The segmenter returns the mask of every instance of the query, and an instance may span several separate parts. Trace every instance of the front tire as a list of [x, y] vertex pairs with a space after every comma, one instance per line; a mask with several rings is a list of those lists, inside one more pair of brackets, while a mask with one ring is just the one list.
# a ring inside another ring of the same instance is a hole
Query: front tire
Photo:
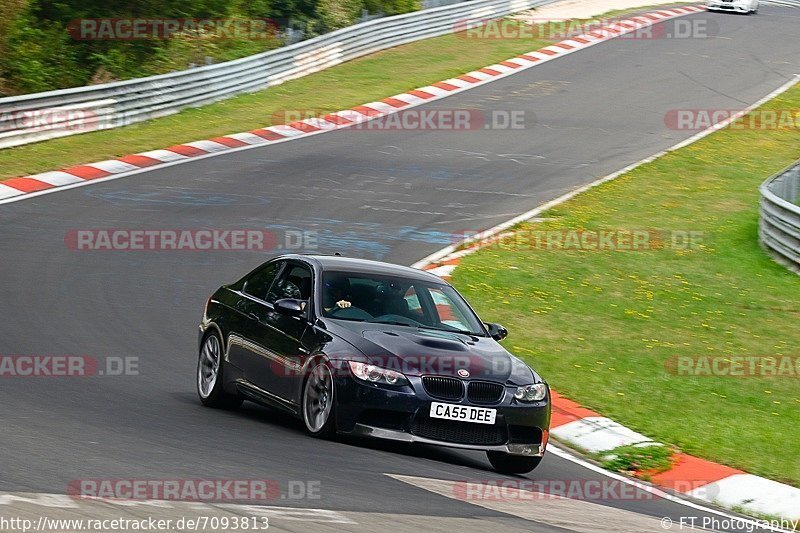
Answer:
[[312, 436], [319, 438], [328, 438], [334, 435], [336, 431], [335, 416], [335, 388], [332, 371], [329, 365], [323, 361], [317, 361], [313, 365], [304, 384], [302, 402], [302, 417], [307, 432]]
[[524, 474], [533, 471], [540, 463], [543, 457], [537, 457], [510, 455], [506, 453], [493, 451], [488, 451], [487, 456], [490, 463], [497, 472], [503, 474]]
[[216, 333], [211, 333], [203, 341], [198, 358], [197, 375], [197, 388], [199, 397], [202, 404], [208, 407], [226, 409], [236, 409], [243, 403], [243, 399], [237, 395], [233, 395], [225, 392], [223, 387], [224, 381], [224, 360], [221, 340]]

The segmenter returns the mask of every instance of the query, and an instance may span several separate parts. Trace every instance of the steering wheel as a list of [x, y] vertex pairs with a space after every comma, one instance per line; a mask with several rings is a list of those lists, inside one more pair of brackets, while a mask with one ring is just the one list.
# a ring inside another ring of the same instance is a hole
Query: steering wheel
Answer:
[[333, 310], [328, 313], [331, 317], [352, 319], [361, 320], [369, 320], [373, 318], [371, 314], [357, 307], [353, 307], [341, 308], [337, 306]]

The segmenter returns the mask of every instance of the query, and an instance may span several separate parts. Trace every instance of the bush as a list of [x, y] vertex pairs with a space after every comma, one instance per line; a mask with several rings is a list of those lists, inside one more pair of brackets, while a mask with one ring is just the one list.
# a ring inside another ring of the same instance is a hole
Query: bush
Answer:
[[421, 6], [421, 2], [418, 0], [365, 0], [365, 4], [364, 6], [370, 13], [381, 13], [387, 16], [401, 14], [418, 10]]
[[319, 0], [317, 7], [318, 17], [323, 31], [331, 31], [343, 28], [354, 24], [360, 16], [363, 8], [363, 4], [362, 0]]
[[5, 50], [0, 60], [0, 75], [5, 81], [6, 91], [23, 93], [45, 91], [62, 87], [70, 87], [84, 84], [91, 72], [78, 62], [66, 32], [57, 23], [46, 21], [37, 23], [29, 13], [25, 13], [9, 24], [4, 45]]
[[357, 21], [364, 10], [389, 15], [418, 9], [418, 0], [279, 0], [172, 0], [129, 0], [125, 2], [102, 0], [0, 0], [0, 78], [0, 94], [22, 94], [165, 73], [211, 62], [227, 61], [273, 49], [282, 45], [278, 36], [268, 39], [227, 39], [197, 32], [185, 33], [167, 40], [111, 41], [88, 41], [72, 40], [67, 29], [71, 21], [84, 18], [263, 18], [281, 21], [283, 26], [302, 27], [307, 37], [345, 27]]

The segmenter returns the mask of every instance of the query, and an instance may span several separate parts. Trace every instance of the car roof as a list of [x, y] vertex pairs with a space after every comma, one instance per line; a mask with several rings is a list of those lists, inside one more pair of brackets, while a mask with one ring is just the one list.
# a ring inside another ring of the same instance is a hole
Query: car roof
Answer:
[[369, 274], [387, 275], [420, 280], [442, 284], [448, 284], [444, 280], [434, 274], [410, 267], [383, 262], [342, 256], [320, 255], [291, 254], [282, 256], [278, 259], [295, 259], [304, 260], [315, 264], [321, 271], [346, 271]]

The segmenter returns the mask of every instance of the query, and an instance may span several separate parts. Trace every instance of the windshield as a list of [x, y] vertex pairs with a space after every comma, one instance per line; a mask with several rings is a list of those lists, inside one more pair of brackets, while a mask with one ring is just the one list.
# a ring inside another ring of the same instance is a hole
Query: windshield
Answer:
[[391, 324], [456, 332], [485, 336], [485, 332], [479, 320], [456, 291], [448, 285], [428, 282], [415, 279], [361, 273], [326, 271], [323, 275], [322, 302], [323, 306], [322, 313], [323, 317], [347, 320]]

